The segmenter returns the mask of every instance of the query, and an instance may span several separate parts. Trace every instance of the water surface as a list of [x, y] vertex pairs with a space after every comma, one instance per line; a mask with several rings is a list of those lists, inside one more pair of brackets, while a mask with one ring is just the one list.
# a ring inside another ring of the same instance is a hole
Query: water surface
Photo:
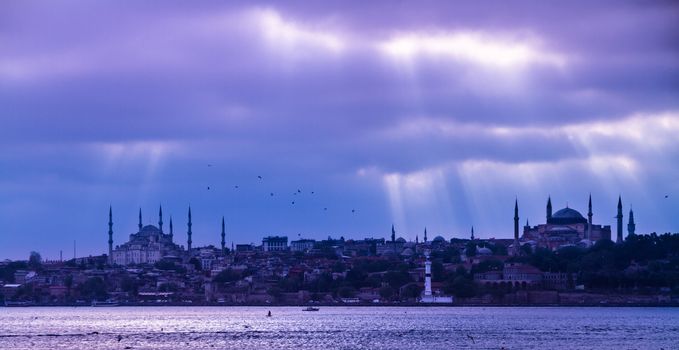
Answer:
[[[0, 349], [303, 349], [502, 349], [591, 349], [596, 348], [621, 349], [679, 349], [679, 308], [599, 308], [491, 307], [323, 307], [317, 312], [305, 312], [299, 307], [115, 307], [104, 308], [83, 307], [32, 307], [28, 308], [0, 308]], [[265, 317], [270, 309], [273, 317]]]

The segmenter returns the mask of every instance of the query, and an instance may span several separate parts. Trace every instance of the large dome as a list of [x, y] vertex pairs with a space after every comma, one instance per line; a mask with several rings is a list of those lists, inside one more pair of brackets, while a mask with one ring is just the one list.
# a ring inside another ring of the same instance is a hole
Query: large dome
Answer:
[[578, 211], [570, 208], [564, 208], [554, 213], [548, 223], [557, 224], [567, 224], [582, 223], [586, 223], [587, 221]]

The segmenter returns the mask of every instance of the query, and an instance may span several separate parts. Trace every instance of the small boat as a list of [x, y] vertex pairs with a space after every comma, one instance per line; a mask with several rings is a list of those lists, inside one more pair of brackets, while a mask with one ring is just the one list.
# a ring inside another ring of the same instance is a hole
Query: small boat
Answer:
[[301, 311], [319, 311], [319, 308], [314, 307], [310, 306], [307, 307]]
[[267, 316], [267, 317], [271, 317], [272, 315], [271, 311], [269, 309]]
[[112, 307], [119, 306], [119, 303], [115, 301], [110, 300], [104, 301], [99, 301], [93, 300], [91, 306], [96, 307]]

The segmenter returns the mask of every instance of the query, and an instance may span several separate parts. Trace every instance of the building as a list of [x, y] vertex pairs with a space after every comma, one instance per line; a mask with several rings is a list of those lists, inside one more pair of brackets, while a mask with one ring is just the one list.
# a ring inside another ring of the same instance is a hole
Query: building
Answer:
[[[588, 209], [588, 217], [587, 219], [578, 211], [569, 207], [564, 208], [552, 213], [551, 197], [548, 199], [546, 209], [546, 223], [535, 226], [530, 226], [527, 221], [523, 229], [523, 234], [521, 237], [521, 244], [531, 242], [540, 247], [544, 247], [552, 249], [557, 249], [563, 246], [583, 244], [589, 246], [593, 242], [604, 239], [611, 240], [611, 227], [607, 225], [606, 226], [593, 224], [592, 219], [593, 216], [591, 196], [590, 195]], [[518, 234], [518, 203], [515, 206], [515, 238]], [[518, 248], [515, 243], [515, 250]]]
[[[172, 257], [176, 258], [184, 255], [184, 249], [173, 242], [173, 228], [171, 219], [170, 221], [170, 232], [166, 234], [163, 230], [162, 211], [162, 206], [159, 213], [159, 219], [158, 226], [150, 225], [142, 226], [141, 209], [139, 215], [138, 232], [130, 234], [128, 242], [121, 245], [117, 246], [112, 250], [110, 262], [115, 265], [153, 264], [165, 257]], [[109, 244], [112, 245], [112, 233], [109, 229]], [[110, 217], [109, 227], [113, 226]]]
[[264, 252], [273, 251], [284, 251], [288, 249], [288, 236], [269, 236], [262, 239], [262, 247]]
[[316, 241], [312, 239], [301, 239], [299, 240], [291, 241], [290, 244], [290, 250], [294, 252], [305, 252], [310, 250], [314, 248], [314, 245]]

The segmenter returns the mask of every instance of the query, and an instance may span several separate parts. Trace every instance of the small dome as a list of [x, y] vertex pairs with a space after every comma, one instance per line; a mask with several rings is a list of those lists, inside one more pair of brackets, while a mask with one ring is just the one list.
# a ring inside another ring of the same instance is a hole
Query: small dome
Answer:
[[396, 239], [396, 242], [404, 243], [407, 241], [402, 237], [398, 237], [400, 238]]
[[480, 247], [482, 248], [477, 248], [477, 254], [480, 255], [493, 255], [493, 251], [486, 247]]
[[433, 240], [433, 242], [443, 242], [446, 240], [441, 236], [436, 236]]

